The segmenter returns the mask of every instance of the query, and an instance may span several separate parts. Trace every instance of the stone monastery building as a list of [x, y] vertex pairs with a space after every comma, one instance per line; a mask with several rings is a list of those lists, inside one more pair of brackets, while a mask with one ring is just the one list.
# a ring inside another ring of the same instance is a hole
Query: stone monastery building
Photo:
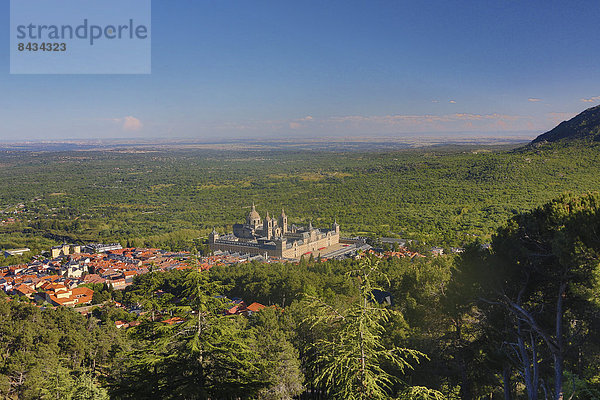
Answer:
[[307, 228], [288, 224], [288, 219], [283, 209], [279, 218], [270, 218], [268, 211], [263, 221], [253, 204], [244, 224], [233, 224], [233, 233], [220, 235], [214, 230], [209, 236], [209, 242], [211, 250], [217, 250], [250, 254], [255, 255], [262, 255], [266, 254], [271, 257], [276, 257], [290, 259], [298, 259], [303, 255], [317, 251], [327, 252], [327, 248], [331, 247], [339, 243], [340, 235], [340, 227], [335, 221], [329, 229], [318, 229], [313, 227], [311, 222]]

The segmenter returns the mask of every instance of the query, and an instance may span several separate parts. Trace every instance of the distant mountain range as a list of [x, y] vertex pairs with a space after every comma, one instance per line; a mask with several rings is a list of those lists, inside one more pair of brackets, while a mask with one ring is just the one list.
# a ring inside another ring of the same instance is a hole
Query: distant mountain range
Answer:
[[574, 140], [587, 140], [600, 141], [600, 106], [596, 106], [586, 110], [569, 120], [561, 123], [553, 129], [539, 136], [531, 142], [533, 144], [540, 144], [546, 142], [571, 141]]

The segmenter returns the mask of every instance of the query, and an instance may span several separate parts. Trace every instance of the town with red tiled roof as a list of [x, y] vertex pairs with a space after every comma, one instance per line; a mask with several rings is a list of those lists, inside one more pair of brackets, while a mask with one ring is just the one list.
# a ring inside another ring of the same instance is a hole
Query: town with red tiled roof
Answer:
[[[95, 244], [85, 246], [65, 245], [57, 246], [51, 249], [52, 257], [36, 256], [31, 263], [0, 267], [0, 289], [10, 295], [23, 296], [40, 303], [46, 302], [53, 306], [62, 306], [75, 307], [91, 304], [94, 292], [84, 285], [99, 284], [106, 284], [117, 290], [122, 290], [132, 284], [135, 276], [145, 274], [151, 270], [158, 271], [180, 270], [194, 268], [189, 264], [190, 252], [171, 252], [154, 248], [122, 248], [117, 244], [106, 245]], [[217, 265], [231, 265], [253, 261], [270, 262], [280, 262], [285, 261], [275, 258], [265, 259], [261, 256], [253, 256], [225, 253], [221, 253], [198, 258], [198, 267], [202, 270], [207, 270]], [[110, 249], [93, 253], [89, 250]]]
[[[31, 263], [0, 267], [0, 289], [10, 295], [28, 298], [39, 304], [47, 304], [51, 306], [81, 307], [80, 312], [87, 312], [93, 300], [94, 292], [89, 286], [101, 284], [109, 285], [115, 290], [123, 290], [133, 283], [135, 277], [153, 271], [182, 270], [196, 268], [208, 270], [215, 266], [232, 265], [254, 261], [266, 263], [290, 261], [278, 258], [216, 251], [211, 255], [200, 257], [193, 264], [189, 262], [191, 256], [189, 252], [174, 252], [153, 248], [123, 248], [118, 244], [103, 245], [97, 244], [82, 246], [65, 244], [51, 248], [51, 257], [36, 256]], [[401, 247], [395, 251], [377, 252], [370, 248], [364, 252], [358, 253], [353, 257], [359, 258], [368, 253], [381, 258], [406, 258], [425, 257], [420, 254]], [[224, 311], [224, 315], [250, 315], [263, 309], [264, 305], [257, 303], [247, 305], [239, 298], [230, 309]], [[162, 322], [171, 325], [182, 321], [171, 318]], [[126, 322], [120, 326], [129, 326]]]

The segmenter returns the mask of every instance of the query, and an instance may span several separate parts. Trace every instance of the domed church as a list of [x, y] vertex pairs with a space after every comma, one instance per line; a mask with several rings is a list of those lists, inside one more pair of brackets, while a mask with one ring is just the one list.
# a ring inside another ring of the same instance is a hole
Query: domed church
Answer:
[[279, 218], [271, 217], [267, 210], [264, 221], [253, 203], [251, 209], [247, 216], [244, 224], [233, 224], [233, 233], [221, 235], [214, 230], [209, 236], [210, 249], [255, 255], [259, 254], [288, 259], [298, 259], [303, 255], [307, 255], [314, 252], [323, 255], [340, 243], [340, 226], [335, 222], [328, 229], [317, 229], [313, 227], [311, 222], [307, 228], [294, 225], [288, 225], [288, 219], [283, 208]]

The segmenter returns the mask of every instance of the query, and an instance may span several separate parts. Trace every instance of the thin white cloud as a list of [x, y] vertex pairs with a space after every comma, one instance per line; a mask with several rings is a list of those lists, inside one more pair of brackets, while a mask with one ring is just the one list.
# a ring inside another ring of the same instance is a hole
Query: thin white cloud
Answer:
[[455, 104], [457, 102], [454, 100], [450, 100], [449, 103]]
[[528, 101], [531, 102], [539, 102], [543, 100], [539, 98], [538, 98], [528, 98]]
[[294, 129], [294, 130], [302, 128], [305, 125], [302, 123], [311, 122], [315, 119], [311, 116], [309, 115], [302, 118], [296, 120], [290, 121], [288, 125], [289, 125], [290, 129]]
[[399, 115], [365, 116], [358, 115], [331, 117], [326, 121], [340, 129], [345, 129], [382, 132], [444, 132], [467, 131], [489, 131], [512, 130], [524, 130], [527, 122], [531, 118], [515, 115], [509, 115], [496, 113], [488, 114], [457, 113], [444, 115]]
[[593, 96], [595, 97], [587, 98], [582, 98], [581, 101], [584, 102], [599, 102], [600, 100], [600, 96]]
[[572, 118], [576, 115], [576, 113], [558, 112], [551, 112], [547, 114], [548, 118], [552, 123], [553, 124], [557, 124], [564, 121], [568, 120]]
[[220, 131], [235, 134], [281, 134], [292, 131], [296, 134], [305, 135], [337, 134], [348, 135], [356, 134], [365, 135], [378, 135], [414, 134], [449, 133], [516, 132], [531, 131], [544, 132], [554, 127], [559, 122], [573, 116], [568, 113], [552, 113], [536, 116], [529, 116], [495, 113], [480, 114], [474, 113], [452, 113], [443, 115], [429, 114], [347, 115], [314, 117], [310, 116], [293, 119], [269, 120], [250, 120], [224, 123], [201, 127], [209, 132]]
[[125, 131], [138, 131], [142, 129], [143, 127], [141, 120], [135, 117], [131, 116], [125, 116], [127, 117], [113, 119], [113, 121], [121, 125], [121, 129]]

